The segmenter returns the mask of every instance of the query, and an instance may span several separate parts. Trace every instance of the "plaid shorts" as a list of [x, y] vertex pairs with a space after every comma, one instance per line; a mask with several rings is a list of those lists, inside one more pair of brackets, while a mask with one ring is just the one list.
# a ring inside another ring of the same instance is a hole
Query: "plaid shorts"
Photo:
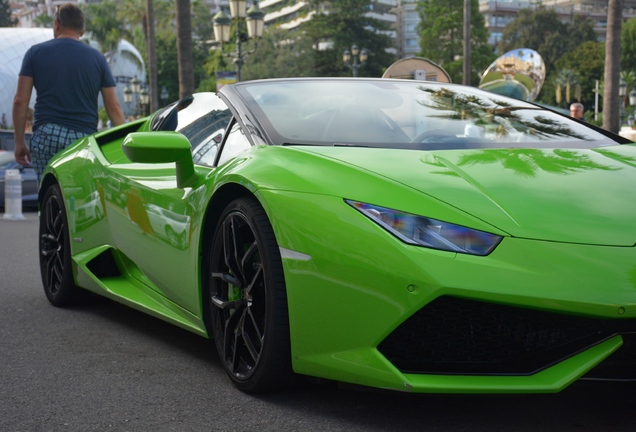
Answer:
[[87, 135], [86, 133], [77, 131], [55, 124], [48, 123], [40, 126], [34, 131], [29, 145], [32, 161], [32, 165], [38, 177], [39, 182], [44, 170], [50, 159], [57, 153], [65, 148], [76, 140]]

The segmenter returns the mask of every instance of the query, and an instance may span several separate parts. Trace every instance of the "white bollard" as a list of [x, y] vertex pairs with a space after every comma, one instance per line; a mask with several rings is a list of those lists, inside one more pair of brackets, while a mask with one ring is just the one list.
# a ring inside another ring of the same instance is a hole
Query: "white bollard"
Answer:
[[13, 220], [27, 220], [22, 213], [22, 178], [19, 170], [15, 169], [10, 169], [5, 171], [5, 213], [2, 219]]

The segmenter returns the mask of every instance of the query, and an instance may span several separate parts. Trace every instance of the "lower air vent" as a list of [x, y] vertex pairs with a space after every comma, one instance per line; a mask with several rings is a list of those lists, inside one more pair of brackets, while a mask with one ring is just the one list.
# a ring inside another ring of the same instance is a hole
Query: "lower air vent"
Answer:
[[586, 349], [615, 334], [636, 330], [636, 321], [632, 319], [614, 320], [604, 320], [573, 316], [446, 296], [433, 301], [409, 318], [394, 331], [378, 346], [378, 350], [401, 371], [405, 373], [437, 374], [522, 375], [532, 374]]
[[87, 265], [88, 270], [100, 279], [111, 277], [118, 277], [122, 275], [117, 265], [111, 249], [108, 249], [90, 261]]

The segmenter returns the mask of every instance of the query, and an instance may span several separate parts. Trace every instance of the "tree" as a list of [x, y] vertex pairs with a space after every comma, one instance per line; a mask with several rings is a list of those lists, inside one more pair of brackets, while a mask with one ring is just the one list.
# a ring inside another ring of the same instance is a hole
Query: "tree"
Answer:
[[147, 31], [145, 35], [147, 43], [148, 69], [149, 97], [150, 95], [150, 112], [153, 112], [157, 110], [159, 106], [158, 95], [159, 97], [157, 82], [157, 65], [156, 50], [155, 27], [155, 22], [154, 5], [153, 0], [146, 0]]
[[191, 5], [189, 0], [176, 0], [177, 48], [177, 58], [179, 74], [179, 97], [182, 98], [193, 93], [195, 89], [194, 78], [194, 65], [192, 47]]
[[471, 0], [464, 0], [463, 13], [463, 58], [462, 81], [464, 85], [471, 85], [471, 49], [470, 45], [471, 35], [471, 23], [470, 25], [472, 4]]
[[123, 29], [123, 25], [118, 15], [118, 7], [114, 0], [105, 0], [100, 3], [92, 3], [84, 6], [83, 9], [85, 16], [85, 26], [87, 31], [91, 33], [92, 37], [99, 45], [102, 52], [109, 52], [116, 49], [122, 36]]
[[591, 111], [595, 104], [595, 93], [596, 81], [602, 81], [604, 72], [605, 54], [605, 44], [601, 42], [590, 42], [584, 43], [572, 51], [570, 51], [557, 61], [555, 68], [556, 73], [552, 73], [541, 94], [541, 101], [551, 105], [555, 103], [554, 96], [556, 92], [554, 83], [561, 70], [568, 69], [576, 72], [581, 88], [581, 97], [579, 101], [585, 105], [587, 112]]
[[603, 128], [616, 133], [620, 130], [620, 107], [619, 90], [621, 50], [621, 32], [623, 4], [622, 0], [608, 0], [606, 50], [604, 76], [603, 113]]
[[586, 18], [576, 17], [569, 23], [562, 22], [556, 11], [541, 6], [535, 10], [531, 9], [524, 9], [520, 10], [515, 20], [504, 29], [499, 48], [502, 53], [522, 47], [532, 49], [538, 52], [544, 60], [548, 77], [554, 69], [556, 62], [565, 54], [587, 41], [596, 41], [596, 34], [594, 30], [592, 21]]
[[11, 18], [11, 9], [8, 0], [0, 0], [0, 27], [15, 27], [19, 21], [15, 18]]
[[156, 38], [157, 60], [157, 79], [161, 86], [165, 86], [168, 92], [170, 101], [178, 100], [179, 96], [179, 74], [177, 62], [174, 60], [178, 57], [177, 48], [176, 35], [174, 31], [165, 29], [157, 32]]
[[192, 4], [192, 32], [197, 41], [204, 44], [214, 39], [213, 26], [213, 15], [210, 10], [210, 7], [203, 0], [195, 0]]
[[[462, 82], [463, 68], [463, 35], [464, 29], [463, 0], [451, 0], [443, 2], [432, 0], [421, 0], [417, 6], [421, 19], [419, 26], [421, 56], [439, 64], [449, 73], [453, 82]], [[470, 28], [471, 75], [470, 82], [479, 82], [478, 73], [486, 68], [496, 57], [488, 43], [488, 34], [483, 16], [479, 11], [479, 5], [477, 1], [473, 0], [470, 6]]]
[[636, 18], [632, 18], [622, 24], [621, 39], [621, 63], [623, 70], [636, 71]]
[[581, 87], [578, 74], [573, 70], [564, 68], [564, 69], [559, 70], [555, 77], [554, 81], [556, 86], [555, 90], [556, 100], [557, 104], [561, 104], [563, 100], [567, 104], [575, 101], [580, 101], [581, 97]]
[[383, 31], [389, 30], [381, 21], [364, 15], [370, 10], [370, 0], [341, 0], [330, 3], [332, 10], [325, 14], [319, 6], [324, 3], [320, 0], [310, 0], [318, 12], [307, 22], [302, 24], [298, 30], [306, 33], [315, 49], [321, 43], [331, 45], [331, 47], [323, 50], [314, 50], [315, 76], [351, 76], [351, 70], [347, 68], [342, 59], [343, 52], [355, 44], [360, 48], [368, 48], [369, 56], [365, 66], [359, 69], [359, 76], [380, 77], [388, 67], [396, 60], [395, 56], [386, 51], [393, 46], [391, 40]]
[[45, 13], [39, 15], [33, 20], [33, 24], [35, 27], [46, 28], [53, 28], [54, 22], [54, 18], [51, 16]]
[[311, 39], [300, 32], [290, 33], [284, 29], [272, 28], [264, 32], [263, 39], [259, 42], [257, 50], [246, 60], [242, 74], [246, 80], [268, 78], [313, 76], [315, 74], [314, 55]]

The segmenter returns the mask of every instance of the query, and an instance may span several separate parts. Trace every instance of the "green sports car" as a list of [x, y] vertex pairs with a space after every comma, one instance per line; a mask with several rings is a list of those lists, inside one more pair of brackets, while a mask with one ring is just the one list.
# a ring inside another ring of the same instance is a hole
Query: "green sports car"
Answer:
[[625, 139], [538, 106], [471, 87], [413, 80], [312, 78], [250, 81], [225, 86], [217, 93], [196, 93], [164, 108], [149, 117], [83, 138], [51, 160], [40, 188], [40, 266], [45, 293], [52, 304], [63, 307], [85, 297], [87, 290], [130, 306], [213, 340], [231, 382], [246, 393], [284, 389], [304, 376], [407, 392], [492, 393], [558, 392], [580, 378], [628, 379], [636, 376], [636, 147]]

